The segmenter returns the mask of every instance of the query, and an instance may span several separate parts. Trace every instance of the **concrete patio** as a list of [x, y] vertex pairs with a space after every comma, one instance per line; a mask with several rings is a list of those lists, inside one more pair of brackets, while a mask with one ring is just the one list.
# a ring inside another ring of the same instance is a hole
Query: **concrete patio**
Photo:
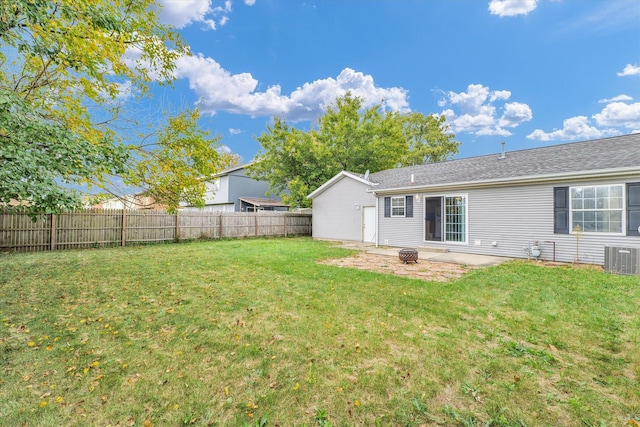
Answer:
[[[472, 266], [486, 266], [497, 265], [512, 259], [511, 258], [454, 252], [448, 252], [437, 250], [431, 250], [428, 248], [418, 248], [418, 260], [440, 262]], [[398, 259], [398, 253], [402, 248], [398, 247], [378, 246], [371, 244], [359, 242], [337, 242], [340, 247], [364, 251], [373, 254], [390, 256]]]

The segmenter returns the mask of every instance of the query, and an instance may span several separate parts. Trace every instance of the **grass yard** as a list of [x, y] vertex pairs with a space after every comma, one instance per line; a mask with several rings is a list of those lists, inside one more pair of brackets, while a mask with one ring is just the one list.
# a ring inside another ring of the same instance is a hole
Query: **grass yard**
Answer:
[[318, 264], [319, 259], [348, 256], [351, 252], [306, 238], [226, 241], [0, 256], [0, 424], [10, 426], [111, 425], [116, 426], [361, 426], [543, 426], [640, 426], [640, 278], [609, 275], [594, 269], [543, 266], [523, 261], [469, 272], [460, 279], [441, 284], [358, 270]]

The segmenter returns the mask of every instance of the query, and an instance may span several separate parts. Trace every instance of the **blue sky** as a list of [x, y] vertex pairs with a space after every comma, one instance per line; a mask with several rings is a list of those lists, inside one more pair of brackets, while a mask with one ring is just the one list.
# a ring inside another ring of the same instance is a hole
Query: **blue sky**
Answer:
[[179, 59], [174, 87], [157, 89], [148, 109], [170, 109], [198, 105], [203, 113], [202, 126], [221, 137], [224, 145], [242, 157], [243, 162], [250, 161], [261, 147], [254, 138], [264, 132], [274, 116], [285, 118], [292, 126], [308, 130], [326, 106], [347, 91], [364, 98], [367, 106], [382, 102], [385, 109], [444, 115], [462, 146], [458, 158], [499, 152], [502, 140], [510, 150], [640, 132], [640, 0], [385, 0], [160, 0], [162, 21], [178, 27], [194, 56]]

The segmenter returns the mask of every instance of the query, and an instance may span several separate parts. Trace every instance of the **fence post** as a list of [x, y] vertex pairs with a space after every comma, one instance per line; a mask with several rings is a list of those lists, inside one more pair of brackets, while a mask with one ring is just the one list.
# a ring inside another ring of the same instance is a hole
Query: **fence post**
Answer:
[[287, 237], [287, 225], [289, 216], [286, 212], [283, 217], [284, 217], [284, 236]]
[[122, 225], [121, 242], [121, 246], [125, 246], [126, 242], [126, 210], [124, 207], [122, 210]]
[[179, 217], [179, 210], [177, 210], [175, 216], [175, 241], [179, 241], [180, 240], [180, 236]]
[[50, 244], [50, 248], [51, 252], [56, 250], [56, 246], [57, 222], [57, 215], [55, 214], [51, 214], [51, 227]]
[[255, 237], [258, 237], [259, 234], [257, 233], [259, 232], [258, 227], [258, 217], [257, 213], [254, 213], [254, 217], [255, 231]]
[[223, 237], [223, 211], [220, 211], [219, 218], [219, 238], [222, 239]]

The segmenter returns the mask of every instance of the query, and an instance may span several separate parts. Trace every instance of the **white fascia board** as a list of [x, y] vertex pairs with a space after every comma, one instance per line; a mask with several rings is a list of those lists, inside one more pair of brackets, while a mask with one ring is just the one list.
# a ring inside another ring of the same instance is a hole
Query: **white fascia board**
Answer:
[[602, 179], [632, 177], [640, 177], [640, 168], [636, 167], [630, 167], [626, 168], [622, 168], [599, 170], [586, 172], [582, 171], [571, 173], [536, 175], [514, 178], [503, 178], [490, 180], [461, 182], [432, 185], [417, 185], [376, 190], [368, 190], [377, 195], [385, 194], [412, 193], [423, 191], [459, 190], [465, 189], [495, 187], [516, 186], [554, 182], [575, 181], [589, 179]]
[[345, 171], [342, 171], [319, 187], [307, 196], [308, 199], [312, 199], [323, 193], [326, 190], [336, 183], [344, 178], [350, 178], [369, 186], [375, 185], [373, 183], [349, 172]]
[[223, 176], [227, 175], [233, 172], [244, 169], [250, 166], [256, 162], [252, 161], [247, 163], [233, 167], [226, 169], [214, 174], [210, 175], [209, 179], [217, 178]]

